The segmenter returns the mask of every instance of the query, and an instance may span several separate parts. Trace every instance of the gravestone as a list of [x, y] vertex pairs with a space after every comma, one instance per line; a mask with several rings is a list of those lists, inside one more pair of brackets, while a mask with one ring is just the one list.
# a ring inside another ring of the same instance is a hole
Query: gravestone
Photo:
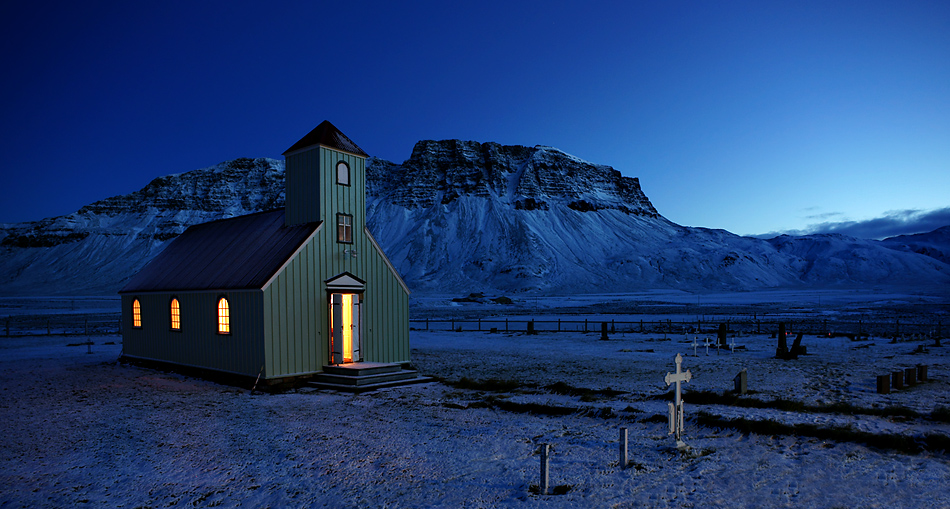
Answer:
[[535, 331], [535, 327], [534, 320], [530, 320], [527, 324], [527, 334], [532, 335], [536, 333]]
[[629, 465], [628, 452], [628, 428], [624, 427], [620, 427], [620, 468], [625, 469]]
[[697, 336], [694, 340], [692, 344], [694, 351], [694, 356], [698, 356], [697, 349], [699, 345], [697, 342], [698, 338]]
[[928, 381], [928, 376], [927, 371], [928, 365], [919, 364], [916, 366], [917, 372], [917, 379], [922, 382]]
[[891, 384], [894, 390], [898, 390], [904, 388], [903, 378], [904, 372], [902, 371], [894, 371], [891, 376]]
[[877, 394], [890, 394], [890, 375], [878, 375], [877, 378]]
[[789, 353], [789, 357], [793, 359], [797, 359], [799, 355], [805, 355], [806, 353], [805, 347], [801, 345], [801, 342], [803, 337], [803, 333], [798, 333], [791, 349]]
[[688, 447], [682, 439], [684, 416], [681, 388], [681, 382], [689, 382], [692, 376], [690, 370], [682, 372], [682, 356], [678, 353], [674, 360], [676, 368], [676, 373], [667, 373], [664, 380], [668, 386], [674, 383], [676, 384], [675, 395], [675, 402], [669, 404], [669, 435], [675, 435], [677, 449], [681, 450]]
[[747, 370], [743, 369], [738, 373], [734, 379], [735, 387], [733, 391], [741, 395], [746, 394], [748, 390], [747, 385], [748, 385], [747, 378]]
[[541, 454], [539, 491], [541, 495], [548, 495], [549, 487], [549, 465], [550, 445], [545, 443], [546, 444], [541, 444]]
[[608, 332], [607, 323], [602, 321], [601, 326], [601, 335], [600, 339], [605, 341], [609, 339], [608, 336]]
[[711, 344], [708, 337], [706, 337], [704, 341], [705, 350], [706, 352], [706, 356], [710, 355], [709, 354], [709, 348]]
[[727, 346], [727, 327], [725, 323], [720, 323], [718, 331], [718, 346]]
[[776, 351], [776, 358], [783, 359], [787, 358], [788, 350], [786, 338], [786, 328], [785, 323], [779, 323], [779, 330], [777, 335], [778, 339], [778, 345]]
[[906, 368], [904, 371], [904, 382], [907, 386], [911, 386], [916, 384], [916, 376], [917, 372], [916, 367], [912, 368]]

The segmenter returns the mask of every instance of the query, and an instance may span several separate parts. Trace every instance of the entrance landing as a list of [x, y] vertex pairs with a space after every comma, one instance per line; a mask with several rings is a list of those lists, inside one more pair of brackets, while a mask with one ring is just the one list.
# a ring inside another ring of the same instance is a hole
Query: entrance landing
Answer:
[[360, 362], [335, 365], [327, 365], [323, 367], [323, 373], [315, 375], [308, 385], [315, 388], [357, 393], [383, 388], [430, 382], [434, 380], [429, 377], [420, 377], [417, 371], [403, 368], [401, 364]]

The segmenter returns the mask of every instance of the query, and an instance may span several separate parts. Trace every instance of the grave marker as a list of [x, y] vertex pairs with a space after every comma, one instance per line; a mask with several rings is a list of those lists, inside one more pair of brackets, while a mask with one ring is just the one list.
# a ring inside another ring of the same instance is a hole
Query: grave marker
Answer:
[[904, 386], [903, 381], [903, 377], [904, 371], [896, 371], [892, 373], [892, 387], [895, 389], [903, 389]]
[[919, 364], [916, 366], [917, 372], [917, 379], [922, 382], [926, 382], [928, 379], [927, 371], [928, 365]]
[[629, 462], [628, 457], [628, 429], [625, 427], [620, 427], [620, 468], [624, 469], [628, 466]]
[[904, 381], [907, 386], [911, 386], [916, 384], [916, 378], [917, 372], [916, 368], [906, 368], [904, 371]]
[[787, 358], [788, 352], [786, 334], [786, 328], [785, 323], [779, 323], [779, 330], [777, 334], [778, 340], [778, 345], [776, 351], [776, 358], [783, 359]]
[[882, 394], [890, 394], [890, 375], [878, 375], [877, 378], [877, 393]]
[[747, 387], [747, 369], [742, 369], [736, 376], [734, 380], [735, 387], [733, 391], [741, 395], [746, 394], [748, 390]]
[[676, 373], [667, 373], [664, 379], [668, 387], [674, 383], [676, 384], [675, 395], [675, 403], [669, 403], [669, 435], [675, 435], [677, 449], [681, 450], [688, 447], [682, 439], [684, 417], [682, 396], [681, 389], [681, 382], [689, 382], [692, 376], [690, 370], [682, 372], [682, 356], [678, 353], [674, 360], [676, 367]]
[[706, 352], [706, 356], [710, 355], [709, 354], [709, 348], [711, 344], [709, 340], [709, 337], [706, 337], [704, 341], [705, 350]]
[[541, 444], [541, 462], [540, 475], [539, 490], [541, 495], [548, 495], [549, 485], [549, 460], [550, 444]]

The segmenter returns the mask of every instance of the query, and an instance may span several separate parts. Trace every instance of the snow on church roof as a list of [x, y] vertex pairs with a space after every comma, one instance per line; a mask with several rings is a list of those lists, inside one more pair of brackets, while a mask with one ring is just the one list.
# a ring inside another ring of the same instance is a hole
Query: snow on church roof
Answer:
[[244, 289], [262, 288], [313, 232], [319, 227], [320, 222], [286, 227], [284, 208], [195, 225], [190, 227], [173, 241], [129, 282], [119, 293], [170, 291]]
[[316, 145], [320, 145], [339, 150], [363, 157], [369, 156], [357, 145], [328, 121], [324, 121], [283, 153], [283, 155], [302, 149]]

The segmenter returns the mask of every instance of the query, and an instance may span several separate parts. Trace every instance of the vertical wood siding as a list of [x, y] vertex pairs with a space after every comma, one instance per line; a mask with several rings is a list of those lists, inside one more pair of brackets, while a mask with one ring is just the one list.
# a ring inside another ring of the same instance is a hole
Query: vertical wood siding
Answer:
[[[264, 291], [265, 377], [277, 377], [319, 372], [329, 361], [329, 302], [324, 281], [347, 271], [366, 282], [363, 305], [363, 360], [370, 362], [409, 362], [408, 295], [365, 234], [365, 159], [322, 147], [291, 156], [298, 157], [310, 154], [319, 158], [321, 199], [317, 200], [324, 226]], [[353, 244], [337, 243], [336, 213], [353, 215]], [[336, 180], [336, 163], [345, 161], [350, 167], [350, 186], [337, 185]], [[356, 250], [357, 257], [344, 254], [343, 250]], [[298, 164], [288, 158], [287, 165]]]
[[287, 156], [285, 163], [285, 180], [286, 184], [285, 201], [286, 207], [285, 224], [292, 225], [320, 221], [321, 176], [319, 151], [313, 149]]
[[[161, 293], [122, 296], [123, 353], [131, 357], [167, 362], [251, 376], [257, 376], [264, 360], [261, 344], [263, 333], [262, 294], [260, 290], [232, 291]], [[231, 334], [217, 334], [217, 303], [220, 296], [226, 296], [229, 302]], [[180, 302], [181, 330], [173, 331], [170, 327], [170, 302], [174, 295]], [[132, 301], [138, 297], [142, 307], [142, 328], [133, 328], [131, 315]]]

